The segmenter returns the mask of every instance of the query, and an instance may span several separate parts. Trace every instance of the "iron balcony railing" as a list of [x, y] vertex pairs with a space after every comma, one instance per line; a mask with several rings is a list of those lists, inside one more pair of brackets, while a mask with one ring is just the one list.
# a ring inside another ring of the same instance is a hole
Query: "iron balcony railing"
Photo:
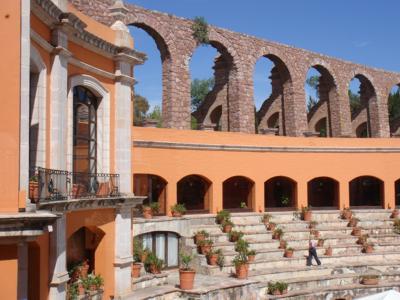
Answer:
[[33, 202], [63, 200], [87, 198], [97, 198], [116, 197], [120, 195], [119, 188], [119, 174], [93, 173], [67, 172], [69, 171], [49, 169], [39, 167], [35, 169], [35, 174], [30, 182], [30, 198]]

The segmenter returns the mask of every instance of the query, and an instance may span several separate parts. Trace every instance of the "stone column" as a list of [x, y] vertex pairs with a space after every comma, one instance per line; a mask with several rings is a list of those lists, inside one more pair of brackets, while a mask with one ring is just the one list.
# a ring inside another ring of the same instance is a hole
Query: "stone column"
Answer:
[[18, 244], [18, 289], [17, 294], [18, 300], [27, 300], [28, 298], [28, 246], [26, 242], [22, 242]]
[[121, 53], [116, 56], [116, 71], [115, 94], [115, 171], [120, 177], [120, 192], [127, 194], [132, 194], [131, 154], [132, 152], [132, 135], [131, 131], [132, 123], [132, 98], [131, 94], [134, 81], [132, 77], [132, 64], [130, 57], [125, 54]]
[[116, 208], [115, 229], [115, 255], [114, 268], [115, 280], [114, 278], [115, 286], [115, 298], [126, 294], [131, 291], [131, 265], [133, 260], [132, 253], [132, 222], [131, 224], [132, 216], [132, 207], [122, 205]]
[[30, 71], [30, 43], [31, 45], [30, 36], [30, 1], [21, 1], [21, 56], [20, 67], [21, 71], [20, 78], [20, 119], [20, 151], [19, 155], [20, 159], [19, 182], [19, 189], [22, 193], [20, 194], [23, 195], [25, 190], [25, 199], [21, 201], [19, 206], [22, 207], [29, 202], [28, 198], [29, 180], [29, 109]]
[[66, 152], [67, 146], [67, 131], [68, 127], [67, 116], [67, 99], [68, 77], [68, 60], [71, 55], [67, 49], [68, 45], [68, 39], [67, 34], [63, 31], [61, 25], [52, 31], [52, 43], [55, 48], [53, 54], [53, 62], [50, 75], [51, 81], [51, 99], [50, 138], [50, 154], [52, 152], [50, 164], [51, 168], [57, 169], [66, 170], [67, 166]]
[[302, 136], [307, 130], [307, 119], [305, 98], [304, 85], [304, 79], [293, 79], [293, 84], [290, 95], [285, 95], [284, 105], [283, 109], [285, 113], [285, 128], [287, 136]]
[[351, 137], [353, 134], [352, 130], [351, 117], [350, 106], [349, 101], [348, 88], [347, 84], [342, 83], [338, 83], [336, 90], [333, 88], [330, 90], [329, 95], [330, 104], [329, 108], [331, 116], [332, 132], [332, 137]]
[[62, 300], [66, 299], [66, 284], [69, 278], [66, 266], [66, 216], [62, 215], [52, 226], [53, 230], [49, 235], [49, 241], [50, 255], [49, 259], [50, 275], [50, 283], [49, 300]]
[[350, 207], [350, 201], [349, 186], [349, 182], [346, 180], [341, 180], [339, 183], [339, 209], [342, 210], [343, 208], [347, 208]]

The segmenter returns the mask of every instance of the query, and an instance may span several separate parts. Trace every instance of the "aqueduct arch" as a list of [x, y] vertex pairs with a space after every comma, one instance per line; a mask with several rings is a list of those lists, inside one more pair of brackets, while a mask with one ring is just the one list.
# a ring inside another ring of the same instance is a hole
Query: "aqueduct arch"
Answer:
[[[329, 88], [330, 116], [327, 120], [331, 128], [332, 136], [337, 137], [355, 135], [356, 123], [363, 124], [356, 120], [351, 121], [349, 116], [348, 83], [355, 76], [366, 78], [372, 83], [373, 90], [364, 83], [366, 110], [366, 122], [370, 129], [370, 137], [389, 137], [390, 133], [387, 108], [386, 93], [387, 88], [400, 81], [400, 74], [389, 72], [367, 67], [308, 51], [215, 27], [209, 26], [209, 34], [210, 40], [224, 46], [233, 58], [234, 66], [230, 72], [226, 83], [228, 87], [229, 110], [226, 115], [229, 119], [229, 131], [237, 131], [251, 133], [255, 133], [252, 76], [255, 62], [263, 55], [272, 54], [280, 57], [290, 71], [291, 79], [291, 89], [286, 97], [284, 111], [286, 136], [303, 136], [308, 130], [304, 99], [304, 81], [307, 70], [312, 66], [320, 65], [327, 69], [335, 79], [336, 92], [332, 94]], [[130, 4], [122, 4], [122, 0], [70, 0], [80, 11], [102, 23], [110, 26], [118, 19], [126, 24], [140, 26], [149, 32], [155, 37], [160, 36], [168, 47], [170, 57], [163, 69], [163, 122], [165, 127], [184, 129], [190, 128], [190, 82], [188, 62], [197, 45], [191, 28], [193, 21], [154, 11], [149, 10]], [[210, 106], [206, 114], [210, 115], [218, 106]], [[220, 118], [224, 117], [223, 110]], [[316, 122], [322, 121], [320, 117]]]

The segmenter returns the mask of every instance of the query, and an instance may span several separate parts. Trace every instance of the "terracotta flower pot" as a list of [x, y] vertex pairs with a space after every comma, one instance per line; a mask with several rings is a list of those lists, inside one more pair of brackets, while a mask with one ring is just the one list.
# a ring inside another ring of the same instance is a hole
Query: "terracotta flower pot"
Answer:
[[90, 291], [96, 291], [97, 290], [97, 286], [93, 284], [91, 284], [89, 288]]
[[348, 224], [348, 227], [356, 227], [358, 223], [358, 220], [352, 219], [351, 218]]
[[352, 216], [352, 212], [350, 211], [344, 211], [342, 214], [342, 218], [346, 220], [350, 220]]
[[255, 258], [255, 255], [249, 255], [248, 258], [248, 262], [254, 262]]
[[161, 272], [161, 270], [154, 265], [150, 265], [149, 268], [150, 273], [155, 274], [160, 274]]
[[139, 278], [140, 276], [141, 264], [135, 263], [133, 263], [131, 269], [132, 267], [131, 272], [131, 277], [134, 278]]
[[324, 240], [318, 240], [317, 246], [319, 247], [323, 247], [324, 244]]
[[279, 240], [280, 238], [280, 234], [276, 233], [273, 233], [272, 238], [272, 239]]
[[306, 221], [311, 221], [312, 217], [312, 211], [306, 211], [304, 212], [303, 213], [303, 220]]
[[153, 215], [152, 209], [149, 207], [143, 207], [143, 212], [142, 210], [143, 216], [146, 219], [152, 219]]
[[238, 235], [234, 235], [230, 237], [230, 241], [232, 242], [236, 242], [239, 238], [239, 236]]
[[326, 256], [332, 256], [333, 252], [333, 249], [331, 247], [327, 247], [329, 248], [326, 248], [325, 253]]
[[180, 268], [179, 272], [180, 282], [180, 288], [184, 290], [189, 290], [193, 289], [195, 275], [195, 271], [193, 270], [181, 270]]
[[279, 250], [280, 249], [285, 249], [287, 244], [288, 243], [284, 240], [280, 240]]
[[201, 254], [206, 255], [211, 251], [211, 247], [213, 246], [209, 245], [202, 245], [201, 247], [200, 245], [201, 253]]
[[373, 253], [373, 246], [368, 245], [368, 247], [367, 245], [364, 249], [364, 253], [368, 254]]
[[208, 261], [209, 265], [213, 265], [213, 266], [217, 265], [218, 258], [218, 254], [213, 254], [209, 256], [208, 257]]
[[80, 295], [84, 295], [85, 293], [85, 289], [82, 283], [78, 283], [78, 294]]
[[391, 218], [398, 218], [400, 213], [398, 209], [394, 209], [391, 215]]
[[279, 293], [282, 295], [289, 293], [288, 292], [286, 288], [285, 290], [284, 290], [281, 292]]
[[173, 218], [174, 217], [182, 217], [182, 213], [174, 211], [172, 213]]
[[140, 261], [143, 263], [146, 261], [148, 254], [147, 252], [143, 252], [140, 257]]
[[275, 230], [276, 226], [276, 224], [269, 223], [268, 226], [268, 230], [272, 231]]
[[269, 220], [268, 219], [264, 219], [263, 221], [264, 225], [268, 227], [269, 223]]
[[289, 250], [285, 250], [284, 255], [284, 257], [288, 258], [292, 258], [293, 256], [293, 251]]
[[32, 203], [38, 203], [39, 201], [39, 186], [38, 182], [34, 181], [29, 181], [29, 197]]
[[227, 233], [231, 232], [232, 228], [232, 225], [224, 225], [223, 228], [223, 232], [226, 233]]
[[356, 236], [360, 236], [361, 234], [361, 228], [355, 227], [354, 227], [352, 231], [351, 235]]
[[246, 264], [243, 264], [236, 266], [236, 277], [239, 279], [247, 279], [248, 275], [248, 266]]
[[197, 244], [201, 241], [205, 240], [205, 235], [203, 234], [196, 234], [195, 237], [195, 243]]
[[277, 295], [275, 296], [280, 295], [281, 295], [281, 292], [277, 289], [273, 291], [272, 295]]
[[365, 285], [377, 285], [379, 283], [379, 279], [377, 278], [363, 278], [361, 283]]

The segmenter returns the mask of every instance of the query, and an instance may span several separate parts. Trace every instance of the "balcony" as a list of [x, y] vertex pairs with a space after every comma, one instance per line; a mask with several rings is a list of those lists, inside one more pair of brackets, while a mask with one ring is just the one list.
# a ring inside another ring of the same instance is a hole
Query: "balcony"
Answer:
[[49, 169], [38, 167], [35, 170], [35, 176], [32, 177], [30, 181], [29, 192], [29, 197], [33, 203], [45, 203], [57, 201], [64, 201], [84, 199], [117, 198], [121, 196], [119, 190], [119, 174], [91, 173], [68, 172], [68, 171]]

